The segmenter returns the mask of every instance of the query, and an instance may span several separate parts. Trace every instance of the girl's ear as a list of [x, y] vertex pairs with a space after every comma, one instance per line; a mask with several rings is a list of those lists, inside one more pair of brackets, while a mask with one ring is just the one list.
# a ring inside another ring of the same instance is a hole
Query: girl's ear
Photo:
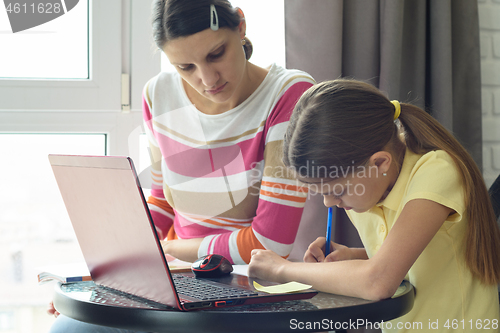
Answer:
[[389, 152], [385, 151], [380, 151], [375, 153], [370, 157], [369, 162], [370, 165], [376, 166], [380, 174], [382, 174], [387, 173], [389, 169], [392, 162], [392, 156]]

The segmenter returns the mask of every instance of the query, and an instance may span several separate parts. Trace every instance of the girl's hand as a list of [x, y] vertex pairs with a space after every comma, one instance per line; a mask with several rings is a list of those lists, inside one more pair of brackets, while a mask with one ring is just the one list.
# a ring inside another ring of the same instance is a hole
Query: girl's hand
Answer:
[[314, 242], [310, 244], [304, 256], [304, 262], [331, 262], [336, 261], [349, 260], [353, 259], [351, 249], [343, 245], [331, 242], [330, 247], [332, 251], [326, 258], [324, 253], [325, 249], [326, 239], [325, 237], [318, 237]]
[[353, 255], [352, 250], [346, 246], [332, 242], [333, 243], [329, 246], [332, 250], [332, 252], [323, 260], [326, 262], [332, 262], [337, 261], [350, 260], [354, 259], [352, 255]]
[[318, 237], [315, 241], [310, 244], [307, 250], [304, 255], [304, 259], [303, 257], [304, 262], [323, 262], [325, 258], [324, 249], [325, 251], [326, 238], [324, 237]]
[[281, 273], [284, 266], [291, 263], [272, 251], [266, 250], [254, 249], [251, 253], [251, 259], [249, 264], [248, 273], [250, 277], [254, 277], [262, 279], [269, 281], [278, 282], [284, 282]]

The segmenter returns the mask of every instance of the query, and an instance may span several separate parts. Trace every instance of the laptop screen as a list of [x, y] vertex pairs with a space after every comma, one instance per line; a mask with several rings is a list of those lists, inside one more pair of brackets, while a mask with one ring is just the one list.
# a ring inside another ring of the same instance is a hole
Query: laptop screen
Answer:
[[131, 159], [124, 157], [110, 157], [48, 155], [62, 196], [84, 257], [91, 273], [94, 282], [100, 285], [123, 291], [174, 307], [178, 307], [178, 299], [173, 288], [161, 246], [155, 234], [155, 229], [148, 213], [142, 191], [137, 181]]

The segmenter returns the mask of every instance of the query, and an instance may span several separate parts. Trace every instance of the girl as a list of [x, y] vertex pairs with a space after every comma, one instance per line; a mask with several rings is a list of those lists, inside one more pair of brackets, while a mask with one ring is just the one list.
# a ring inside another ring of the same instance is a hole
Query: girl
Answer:
[[[428, 322], [439, 322], [439, 331], [471, 332], [487, 324], [493, 332], [499, 330], [499, 305], [497, 285], [500, 280], [500, 234], [481, 173], [469, 154], [448, 131], [419, 107], [388, 100], [380, 91], [368, 84], [352, 80], [339, 79], [312, 86], [301, 98], [294, 109], [284, 140], [284, 163], [295, 171], [298, 179], [323, 195], [325, 205], [343, 208], [357, 229], [364, 244], [364, 249], [355, 249], [332, 243], [333, 252], [324, 257], [325, 238], [319, 238], [311, 244], [304, 258], [305, 263], [291, 263], [268, 251], [254, 250], [249, 268], [249, 275], [278, 282], [297, 281], [309, 284], [322, 291], [376, 300], [391, 297], [403, 279], [409, 280], [416, 288], [416, 297], [413, 309], [406, 315], [389, 324], [393, 328], [403, 328], [407, 322], [419, 322], [428, 328]], [[453, 323], [460, 323], [456, 328]]]

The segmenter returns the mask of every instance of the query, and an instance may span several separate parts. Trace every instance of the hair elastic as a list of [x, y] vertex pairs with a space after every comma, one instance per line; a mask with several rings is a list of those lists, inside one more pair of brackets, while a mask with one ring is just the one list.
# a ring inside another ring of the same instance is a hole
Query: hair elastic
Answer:
[[398, 119], [401, 113], [401, 107], [399, 101], [395, 100], [392, 100], [391, 102], [394, 106], [395, 107], [394, 120]]
[[213, 31], [217, 31], [219, 28], [219, 22], [217, 13], [216, 8], [214, 4], [211, 4], [210, 7], [210, 27]]

